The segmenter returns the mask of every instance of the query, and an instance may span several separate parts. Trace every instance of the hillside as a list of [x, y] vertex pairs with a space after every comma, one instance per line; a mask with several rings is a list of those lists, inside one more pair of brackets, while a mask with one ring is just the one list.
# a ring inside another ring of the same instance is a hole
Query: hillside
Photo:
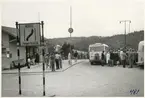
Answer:
[[[96, 36], [86, 37], [73, 37], [72, 36], [71, 41], [69, 37], [65, 38], [60, 38], [48, 39], [47, 41], [49, 46], [47, 47], [51, 48], [55, 45], [60, 44], [58, 45], [62, 45], [65, 42], [69, 43], [74, 45], [75, 49], [77, 49], [87, 51], [88, 47], [90, 44], [99, 43], [104, 43], [110, 46], [115, 49], [116, 49], [120, 48], [124, 46], [124, 34], [119, 34], [121, 35], [116, 35], [108, 37], [100, 37]], [[132, 48], [137, 49], [138, 45], [139, 42], [143, 40], [144, 40], [144, 32], [142, 29], [141, 31], [137, 31], [127, 34], [126, 39], [127, 37], [127, 47], [128, 47]]]

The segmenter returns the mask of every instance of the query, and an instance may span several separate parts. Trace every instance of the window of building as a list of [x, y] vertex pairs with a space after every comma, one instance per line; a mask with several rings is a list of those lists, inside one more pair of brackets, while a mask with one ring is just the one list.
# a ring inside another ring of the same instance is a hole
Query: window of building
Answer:
[[6, 48], [2, 48], [2, 54], [6, 54]]
[[10, 35], [9, 36], [9, 41], [16, 39], [16, 38]]
[[10, 53], [10, 58], [12, 58], [12, 53]]
[[2, 48], [2, 56], [5, 57], [6, 57], [6, 48]]

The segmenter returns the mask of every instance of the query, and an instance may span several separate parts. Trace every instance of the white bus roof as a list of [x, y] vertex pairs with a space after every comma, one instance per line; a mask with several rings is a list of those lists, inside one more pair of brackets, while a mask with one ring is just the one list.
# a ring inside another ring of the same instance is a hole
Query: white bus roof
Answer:
[[144, 46], [144, 41], [140, 41], [138, 45], [138, 51], [142, 51], [142, 47]]
[[89, 45], [89, 47], [96, 46], [103, 46], [110, 47], [108, 45], [100, 43], [97, 43]]

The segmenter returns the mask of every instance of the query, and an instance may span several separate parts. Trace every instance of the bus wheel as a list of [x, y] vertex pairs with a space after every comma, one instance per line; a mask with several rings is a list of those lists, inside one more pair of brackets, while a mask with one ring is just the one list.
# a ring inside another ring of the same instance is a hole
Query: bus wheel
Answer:
[[144, 65], [140, 65], [140, 68], [143, 69], [144, 69]]

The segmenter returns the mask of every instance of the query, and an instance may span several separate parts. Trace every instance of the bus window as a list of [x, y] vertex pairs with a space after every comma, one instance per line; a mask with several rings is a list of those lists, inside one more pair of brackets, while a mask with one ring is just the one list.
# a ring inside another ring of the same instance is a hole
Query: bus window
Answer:
[[142, 46], [142, 53], [144, 50], [144, 46]]
[[99, 46], [101, 47], [90, 47], [90, 52], [97, 51], [103, 51], [104, 50], [104, 46]]
[[105, 51], [108, 51], [108, 47], [105, 46]]

